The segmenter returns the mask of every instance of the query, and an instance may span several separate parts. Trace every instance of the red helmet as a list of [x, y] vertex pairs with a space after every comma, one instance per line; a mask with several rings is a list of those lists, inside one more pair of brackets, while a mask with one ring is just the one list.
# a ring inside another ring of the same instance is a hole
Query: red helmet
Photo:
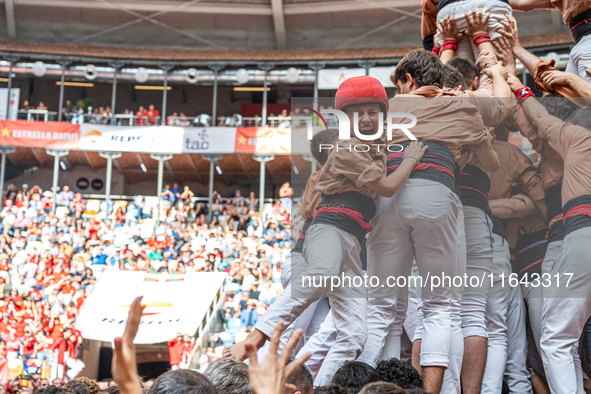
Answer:
[[344, 111], [345, 107], [352, 105], [356, 105], [372, 103], [376, 103], [380, 105], [382, 112], [387, 113], [389, 107], [387, 94], [384, 87], [378, 79], [370, 76], [360, 76], [350, 78], [341, 83], [337, 91], [335, 98], [335, 106], [337, 110]]

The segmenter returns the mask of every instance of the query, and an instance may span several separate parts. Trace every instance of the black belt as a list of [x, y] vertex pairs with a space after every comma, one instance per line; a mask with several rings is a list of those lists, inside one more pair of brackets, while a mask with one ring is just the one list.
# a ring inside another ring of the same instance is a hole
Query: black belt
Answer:
[[357, 237], [360, 243], [364, 239], [367, 232], [371, 231], [371, 226], [368, 222], [375, 216], [376, 208], [375, 202], [371, 197], [363, 195], [357, 192], [350, 191], [328, 195], [323, 194], [322, 199], [317, 207], [314, 219], [312, 224], [325, 224], [334, 226], [347, 232]]
[[518, 274], [521, 279], [526, 273], [531, 281], [531, 275], [535, 273], [539, 274], [541, 279], [541, 264], [543, 261], [546, 253], [548, 242], [546, 238], [546, 229], [525, 235], [519, 237], [516, 248], [512, 254], [512, 268], [513, 272]]
[[571, 31], [571, 35], [576, 44], [585, 36], [591, 34], [591, 9], [590, 9], [574, 17], [570, 20], [569, 25]]
[[558, 184], [548, 188], [545, 192], [545, 200], [547, 207], [548, 238], [548, 242], [560, 241], [564, 239], [565, 233], [565, 229], [563, 219], [563, 213], [561, 196], [562, 184]]
[[587, 227], [591, 227], [591, 195], [584, 195], [572, 199], [565, 203], [563, 208], [564, 216], [565, 233], [566, 235], [579, 229]]
[[[427, 152], [419, 163], [414, 168], [409, 178], [415, 178], [426, 179], [438, 182], [446, 186], [451, 190], [455, 192], [455, 178], [454, 174], [455, 168], [455, 164], [454, 157], [450, 150], [436, 143], [428, 141], [424, 141], [424, 145], [429, 146]], [[387, 154], [387, 165], [388, 175], [395, 171], [401, 165], [404, 155], [404, 151]], [[406, 148], [412, 141], [407, 141], [399, 144], [402, 148]]]
[[489, 206], [488, 194], [490, 189], [490, 178], [486, 173], [477, 167], [472, 165], [466, 165], [461, 173], [462, 177], [461, 189], [462, 189], [461, 199], [464, 206], [469, 206], [481, 209], [488, 215], [491, 216], [491, 212]]

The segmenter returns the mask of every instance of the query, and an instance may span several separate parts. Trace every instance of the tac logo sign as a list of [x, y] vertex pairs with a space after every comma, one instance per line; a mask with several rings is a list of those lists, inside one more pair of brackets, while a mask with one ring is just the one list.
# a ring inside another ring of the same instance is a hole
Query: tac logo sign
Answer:
[[193, 131], [191, 135], [186, 137], [184, 142], [186, 151], [207, 151], [210, 149], [209, 134], [206, 128], [197, 131]]
[[[349, 117], [345, 112], [334, 109], [323, 109], [319, 112], [305, 106], [304, 108], [311, 112], [306, 114], [307, 118], [307, 136], [308, 140], [312, 140], [314, 125], [313, 119], [319, 125], [321, 130], [328, 129], [328, 125], [323, 115], [334, 115], [338, 121], [339, 137], [340, 140], [350, 139], [351, 135], [351, 122]], [[389, 112], [386, 115], [386, 140], [389, 141], [393, 139], [393, 133], [397, 130], [401, 131], [411, 140], [418, 140], [410, 131], [417, 123], [417, 118], [413, 114]], [[384, 113], [379, 112], [379, 129], [372, 135], [365, 135], [359, 132], [359, 114], [355, 111], [353, 119], [353, 133], [360, 141], [373, 141], [383, 136], [384, 132]], [[410, 123], [394, 123], [394, 119], [410, 119]]]

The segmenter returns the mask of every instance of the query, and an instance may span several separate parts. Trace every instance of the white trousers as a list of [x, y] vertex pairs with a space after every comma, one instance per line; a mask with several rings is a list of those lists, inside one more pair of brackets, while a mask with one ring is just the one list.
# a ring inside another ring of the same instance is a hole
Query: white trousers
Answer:
[[[324, 296], [322, 298], [314, 302], [297, 317], [294, 323], [286, 327], [280, 338], [279, 351], [280, 353], [296, 329], [301, 328], [304, 330], [304, 334], [294, 350], [294, 354], [298, 352], [310, 336], [311, 336], [317, 331], [330, 309], [328, 301]], [[307, 265], [301, 253], [296, 252], [288, 255], [282, 266], [281, 276], [282, 284], [285, 290], [279, 297], [290, 297], [291, 289], [290, 285], [291, 279], [292, 264], [299, 265], [303, 267]], [[268, 332], [271, 326], [275, 326], [279, 322], [278, 314], [273, 312], [270, 307], [268, 312], [263, 315], [264, 322], [255, 326], [256, 329], [271, 337], [273, 331]], [[263, 347], [257, 353], [258, 359], [261, 360], [265, 358], [269, 351], [270, 343], [267, 341]], [[266, 332], [261, 331], [266, 330]]]
[[[507, 314], [509, 305], [510, 289], [508, 285], [508, 278], [512, 271], [510, 263], [510, 254], [508, 242], [497, 234], [493, 234], [494, 245], [493, 262], [493, 267], [492, 272], [494, 276], [492, 286], [489, 292], [489, 298], [487, 304], [487, 326], [488, 334], [487, 357], [481, 392], [483, 394], [497, 394], [501, 392], [503, 379], [507, 357]], [[504, 287], [500, 275], [504, 274]]]
[[[466, 337], [463, 333], [462, 325], [461, 308], [463, 299], [453, 297], [452, 300], [452, 306], [453, 310], [451, 331], [451, 344], [449, 358], [449, 365], [444, 374], [442, 384], [441, 393], [451, 393], [461, 394], [461, 372], [464, 349], [464, 338]], [[460, 209], [458, 217], [458, 239], [457, 246], [458, 250], [457, 257], [458, 270], [457, 275], [462, 277], [466, 272], [467, 250], [466, 240], [467, 240], [464, 212], [466, 207]], [[420, 299], [417, 327], [414, 336], [415, 340], [422, 339], [423, 335], [423, 321], [422, 308], [423, 304]]]
[[[468, 26], [465, 16], [465, 12], [471, 13], [472, 7], [477, 9], [482, 7], [484, 13], [489, 12], [490, 16], [488, 24], [488, 32], [492, 40], [496, 40], [502, 36], [496, 30], [505, 28], [498, 21], [508, 21], [504, 14], [512, 15], [512, 8], [505, 2], [498, 0], [490, 0], [485, 2], [481, 0], [461, 0], [445, 6], [438, 12], [437, 18], [438, 24], [446, 15], [451, 15], [455, 22], [456, 28], [461, 32], [465, 31]], [[469, 37], [465, 36], [459, 43], [455, 56], [457, 56], [475, 62], [479, 55], [478, 49]], [[444, 43], [439, 31], [435, 37], [442, 45]]]
[[[492, 222], [483, 210], [469, 206], [463, 206], [465, 230], [466, 270], [468, 277], [488, 278], [492, 271], [493, 253]], [[488, 338], [488, 333], [486, 325], [486, 308], [490, 287], [490, 280], [486, 280], [478, 286], [469, 286], [465, 287], [461, 303], [462, 334], [464, 338], [475, 336], [484, 338]]]
[[[570, 233], [564, 238], [560, 252], [554, 264], [551, 268], [551, 277], [553, 284], [545, 294], [542, 317], [541, 354], [549, 386], [553, 394], [584, 393], [582, 382], [583, 378], [578, 355], [578, 340], [591, 313], [591, 245], [589, 241], [591, 237], [591, 227], [586, 227]], [[559, 279], [559, 286], [556, 285], [556, 274]]]
[[[292, 282], [288, 287], [290, 296], [279, 297], [263, 317], [272, 310], [273, 316], [259, 321], [256, 328], [264, 333], [273, 331], [272, 320], [282, 320], [289, 326], [313, 303], [324, 295], [328, 296], [337, 335], [337, 340], [328, 353], [316, 379], [318, 385], [328, 385], [337, 370], [347, 361], [354, 361], [361, 352], [367, 337], [366, 315], [367, 291], [364, 287], [343, 287], [333, 288], [320, 285], [326, 277], [340, 277], [351, 278], [362, 277], [362, 268], [360, 258], [360, 245], [358, 239], [349, 233], [330, 225], [315, 224], [308, 229], [303, 251], [304, 258], [308, 264], [301, 276], [293, 277]], [[310, 279], [302, 283], [305, 278]]]
[[529, 375], [527, 368], [527, 358], [528, 348], [526, 328], [526, 309], [520, 285], [510, 288], [510, 297], [507, 315], [507, 358], [505, 370], [505, 379], [511, 393], [520, 394], [532, 394], [532, 386], [528, 379]]
[[[453, 276], [457, 274], [457, 259], [458, 217], [461, 206], [459, 199], [449, 188], [437, 182], [421, 179], [408, 179], [393, 198], [378, 198], [377, 213], [367, 242], [368, 256], [368, 276], [380, 278], [380, 283], [385, 284], [388, 277], [410, 276], [414, 256], [421, 276], [426, 281], [429, 277], [446, 275]], [[423, 324], [424, 330], [421, 354], [421, 366], [441, 366], [448, 367], [452, 333], [452, 316], [454, 312], [452, 306], [453, 289], [448, 287], [436, 287], [424, 286], [422, 291], [423, 305]], [[368, 305], [368, 337], [364, 351], [363, 359], [375, 366], [379, 360], [392, 324], [396, 320], [397, 299], [401, 289], [384, 285], [384, 287], [370, 287]]]
[[571, 50], [570, 54], [569, 63], [568, 63], [565, 71], [578, 75], [582, 78], [586, 80], [587, 82], [591, 82], [591, 77], [586, 73], [585, 68], [591, 68], [591, 35], [587, 35], [582, 38]]

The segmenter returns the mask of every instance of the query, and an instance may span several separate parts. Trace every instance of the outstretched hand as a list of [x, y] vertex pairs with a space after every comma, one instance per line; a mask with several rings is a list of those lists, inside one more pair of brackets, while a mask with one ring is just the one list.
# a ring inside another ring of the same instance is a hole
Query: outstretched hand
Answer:
[[245, 345], [247, 354], [250, 361], [248, 370], [251, 389], [254, 394], [275, 394], [292, 393], [296, 391], [296, 387], [291, 384], [286, 384], [286, 381], [289, 376], [298, 370], [311, 355], [309, 352], [300, 358], [286, 365], [290, 356], [303, 333], [302, 329], [297, 329], [291, 337], [278, 358], [277, 354], [281, 335], [285, 324], [281, 320], [276, 326], [270, 341], [270, 345], [269, 352], [261, 364], [258, 363], [256, 346], [251, 343]]
[[502, 20], [498, 21], [504, 26], [505, 30], [498, 30], [496, 31], [506, 38], [509, 45], [513, 49], [520, 47], [518, 31], [517, 22], [515, 18], [511, 15], [505, 14], [507, 18], [508, 22]]
[[455, 22], [451, 15], [448, 15], [442, 19], [439, 23], [437, 27], [441, 34], [443, 40], [445, 41], [452, 40], [450, 41], [460, 42], [464, 36], [464, 33], [458, 31], [455, 25]]
[[479, 7], [477, 11], [473, 6], [471, 13], [466, 12], [465, 15], [468, 27], [465, 33], [469, 36], [473, 37], [481, 33], [488, 33], [488, 23], [490, 16], [489, 12], [484, 13], [483, 8]]
[[142, 389], [139, 383], [139, 376], [137, 371], [137, 367], [134, 340], [137, 333], [141, 318], [141, 315], [144, 308], [141, 304], [142, 296], [135, 298], [131, 305], [129, 315], [123, 336], [115, 338], [113, 342], [114, 348], [112, 363], [112, 375], [119, 389], [122, 394], [142, 394]]

